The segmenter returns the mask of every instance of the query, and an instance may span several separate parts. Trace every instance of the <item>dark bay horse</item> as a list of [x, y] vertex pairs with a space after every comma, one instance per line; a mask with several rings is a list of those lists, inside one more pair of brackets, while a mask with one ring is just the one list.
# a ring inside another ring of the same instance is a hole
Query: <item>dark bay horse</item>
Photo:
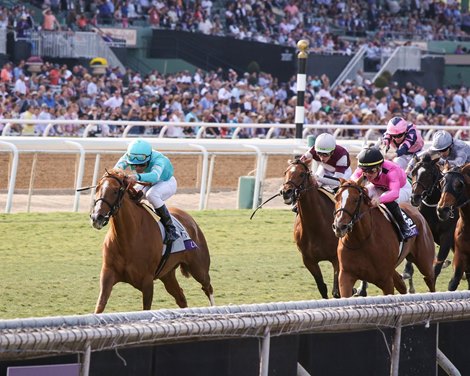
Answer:
[[[97, 229], [101, 229], [109, 222], [110, 226], [103, 243], [103, 258], [100, 279], [100, 293], [95, 309], [95, 313], [100, 313], [104, 310], [114, 285], [119, 282], [127, 282], [143, 293], [143, 310], [151, 309], [154, 291], [154, 285], [155, 273], [162, 257], [162, 236], [158, 224], [152, 215], [140, 204], [131, 198], [135, 192], [128, 184], [126, 175], [122, 170], [114, 169], [106, 173], [98, 183], [94, 203], [90, 217], [92, 226]], [[173, 208], [169, 211], [179, 220], [198, 247], [194, 250], [170, 254], [158, 277], [163, 283], [167, 292], [173, 296], [178, 306], [182, 308], [187, 307], [186, 298], [176, 278], [176, 268], [180, 266], [182, 274], [187, 277], [191, 276], [200, 283], [211, 304], [214, 305], [213, 294], [209, 273], [210, 258], [206, 240], [200, 228], [191, 216], [182, 210]]]
[[360, 279], [373, 283], [381, 289], [384, 294], [394, 294], [394, 285], [400, 293], [406, 293], [405, 283], [395, 269], [405, 258], [416, 265], [424, 277], [425, 282], [431, 292], [435, 292], [435, 283], [433, 265], [435, 250], [431, 231], [427, 223], [417, 209], [407, 204], [400, 205], [414, 221], [418, 228], [419, 235], [408, 240], [404, 245], [402, 254], [398, 256], [399, 242], [392, 223], [382, 214], [378, 208], [372, 207], [366, 188], [351, 180], [340, 179], [341, 184], [336, 196], [336, 202], [333, 227], [335, 235], [340, 239], [338, 243], [339, 275], [339, 285], [341, 297], [349, 297], [355, 282]]
[[459, 216], [454, 234], [454, 258], [453, 260], [454, 274], [447, 288], [451, 291], [456, 291], [464, 272], [466, 274], [469, 290], [470, 288], [470, 163], [468, 163], [460, 168], [450, 168], [446, 166], [441, 183], [442, 194], [437, 207], [438, 215], [441, 220], [446, 221], [456, 216], [458, 208]]
[[439, 158], [433, 159], [431, 154], [425, 153], [419, 160], [411, 172], [413, 178], [411, 204], [416, 207], [427, 221], [431, 229], [435, 243], [440, 247], [435, 261], [434, 270], [436, 280], [450, 251], [454, 246], [454, 233], [459, 213], [445, 221], [440, 220], [437, 213], [437, 208], [441, 195], [440, 181], [442, 177], [442, 173], [438, 164]]
[[319, 265], [319, 261], [328, 261], [332, 264], [334, 272], [333, 288], [332, 293], [334, 297], [339, 297], [338, 280], [338, 260], [336, 251], [338, 240], [331, 231], [331, 225], [333, 221], [334, 203], [326, 194], [318, 189], [318, 185], [309, 168], [304, 162], [297, 159], [289, 162], [289, 166], [284, 174], [284, 182], [281, 191], [285, 204], [289, 205], [296, 204], [298, 213], [295, 220], [294, 229], [294, 237], [298, 250], [301, 252], [304, 264], [313, 276], [321, 295], [324, 299], [328, 299], [328, 289], [326, 285]]

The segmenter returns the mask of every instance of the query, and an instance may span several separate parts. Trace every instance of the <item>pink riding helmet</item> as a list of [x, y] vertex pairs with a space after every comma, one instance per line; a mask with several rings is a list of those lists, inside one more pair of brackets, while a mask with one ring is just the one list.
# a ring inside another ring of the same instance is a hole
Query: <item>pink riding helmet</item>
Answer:
[[400, 117], [392, 117], [394, 118], [390, 119], [387, 125], [387, 132], [392, 135], [396, 135], [404, 133], [407, 131], [407, 127], [408, 125], [407, 121]]

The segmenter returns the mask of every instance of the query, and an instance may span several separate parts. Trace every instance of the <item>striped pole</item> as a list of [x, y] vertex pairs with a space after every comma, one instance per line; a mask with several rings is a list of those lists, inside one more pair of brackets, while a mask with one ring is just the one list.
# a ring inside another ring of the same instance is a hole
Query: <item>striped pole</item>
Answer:
[[304, 121], [305, 117], [305, 112], [304, 101], [306, 85], [306, 69], [308, 53], [307, 50], [310, 43], [306, 40], [301, 40], [297, 42], [297, 46], [300, 51], [297, 56], [298, 58], [297, 90], [297, 102], [295, 112], [296, 135], [295, 137], [300, 139], [302, 138]]

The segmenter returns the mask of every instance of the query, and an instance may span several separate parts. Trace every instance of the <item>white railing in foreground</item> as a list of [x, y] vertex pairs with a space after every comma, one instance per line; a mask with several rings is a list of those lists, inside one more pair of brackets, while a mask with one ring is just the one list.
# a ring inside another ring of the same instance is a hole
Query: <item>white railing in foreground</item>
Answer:
[[[165, 138], [169, 127], [189, 127], [194, 129], [195, 134], [193, 138], [207, 138], [206, 129], [215, 127], [230, 130], [234, 130], [229, 138], [238, 139], [240, 132], [244, 129], [267, 129], [267, 133], [261, 137], [268, 139], [277, 138], [276, 133], [283, 129], [295, 129], [295, 124], [270, 124], [248, 123], [238, 124], [216, 123], [173, 122], [139, 121], [118, 121], [88, 120], [33, 120], [11, 119], [0, 119], [0, 123], [3, 127], [1, 136], [12, 136], [12, 130], [11, 129], [13, 124], [29, 124], [46, 125], [44, 131], [36, 136], [52, 136], [54, 125], [76, 125], [84, 127], [80, 137], [89, 137], [92, 129], [98, 125], [108, 125], [119, 126], [123, 128], [122, 134], [117, 137], [152, 137]], [[383, 133], [386, 129], [386, 125], [360, 125], [326, 124], [322, 125], [304, 124], [303, 133], [304, 139], [309, 134], [315, 131], [328, 132], [332, 133], [338, 138], [343, 138], [348, 139], [357, 137], [357, 134], [351, 137], [342, 135], [346, 131], [351, 130], [363, 135], [365, 141], [369, 141], [378, 132]], [[437, 130], [443, 129], [455, 132], [455, 137], [460, 138], [466, 132], [470, 133], [470, 126], [444, 125], [419, 125], [418, 127], [426, 140], [430, 140], [433, 133]], [[133, 134], [129, 131], [138, 126], [146, 127], [145, 133], [141, 135], [137, 134]], [[161, 128], [157, 137], [147, 133], [153, 128]]]
[[326, 300], [272, 303], [187, 309], [163, 310], [140, 312], [6, 320], [0, 320], [0, 360], [24, 359], [42, 356], [76, 353], [85, 354], [83, 362], [89, 364], [91, 352], [148, 345], [232, 338], [260, 338], [260, 371], [269, 365], [269, 341], [272, 336], [276, 336], [322, 332], [328, 333], [389, 328], [395, 328], [395, 338], [391, 356], [391, 369], [398, 369], [397, 353], [400, 349], [401, 328], [409, 326], [426, 326], [442, 322], [470, 320], [470, 291], [465, 291]]

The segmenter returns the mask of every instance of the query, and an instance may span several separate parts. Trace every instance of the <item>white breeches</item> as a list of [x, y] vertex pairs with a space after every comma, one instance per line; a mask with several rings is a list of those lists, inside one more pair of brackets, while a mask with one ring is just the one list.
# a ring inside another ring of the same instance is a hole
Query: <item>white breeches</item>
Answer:
[[147, 186], [142, 189], [145, 194], [147, 200], [153, 205], [155, 209], [157, 209], [164, 205], [165, 201], [175, 194], [177, 189], [177, 182], [175, 177], [171, 177], [168, 181], [162, 181], [157, 183], [152, 186]]
[[[396, 203], [409, 202], [410, 199], [412, 194], [412, 187], [409, 181], [407, 180], [406, 184], [400, 189], [399, 197], [394, 201], [398, 202]], [[383, 190], [376, 188], [373, 184], [369, 183], [364, 186], [368, 189], [369, 197], [371, 198], [378, 197], [384, 194], [385, 193]]]
[[395, 157], [393, 160], [393, 162], [397, 163], [403, 170], [407, 170], [406, 169], [413, 156], [412, 154], [406, 154], [399, 157]]

